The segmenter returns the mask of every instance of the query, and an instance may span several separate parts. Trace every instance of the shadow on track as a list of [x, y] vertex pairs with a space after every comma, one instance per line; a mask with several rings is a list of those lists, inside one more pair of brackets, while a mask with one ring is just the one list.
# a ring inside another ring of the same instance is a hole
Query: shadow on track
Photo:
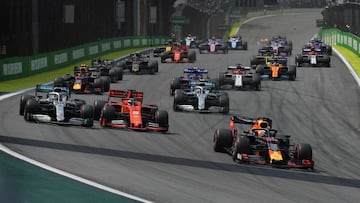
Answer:
[[302, 171], [279, 169], [268, 167], [255, 167], [252, 165], [243, 165], [232, 163], [231, 164], [225, 163], [221, 163], [210, 161], [199, 160], [184, 158], [166, 156], [119, 150], [110, 149], [93, 147], [60, 143], [13, 137], [4, 136], [0, 135], [0, 142], [5, 143], [14, 144], [46, 148], [76, 152], [92, 154], [137, 160], [155, 162], [159, 163], [177, 165], [223, 171], [234, 172], [269, 177], [271, 177], [316, 183], [334, 185], [357, 188], [360, 188], [360, 180], [346, 178], [326, 176], [315, 173], [307, 173]]

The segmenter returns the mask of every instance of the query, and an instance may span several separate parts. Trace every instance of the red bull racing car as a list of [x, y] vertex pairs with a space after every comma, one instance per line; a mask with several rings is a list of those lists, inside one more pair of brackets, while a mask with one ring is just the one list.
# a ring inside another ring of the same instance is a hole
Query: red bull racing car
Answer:
[[[230, 120], [230, 128], [228, 129], [222, 128], [215, 131], [213, 138], [213, 148], [215, 152], [226, 152], [230, 154], [233, 160], [239, 163], [245, 163], [275, 166], [273, 167], [287, 168], [314, 169], [314, 162], [312, 158], [312, 149], [310, 144], [290, 144], [290, 136], [278, 134], [277, 131], [271, 128], [271, 119], [267, 118], [260, 118], [254, 119], [237, 116], [232, 116]], [[251, 124], [252, 128], [249, 130], [241, 132], [238, 128], [234, 127], [235, 123], [246, 124]]]

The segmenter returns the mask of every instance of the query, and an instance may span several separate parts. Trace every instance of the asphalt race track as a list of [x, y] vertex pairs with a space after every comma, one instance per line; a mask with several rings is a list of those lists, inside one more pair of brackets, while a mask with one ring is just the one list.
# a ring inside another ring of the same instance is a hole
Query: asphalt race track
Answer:
[[[307, 67], [297, 68], [297, 81], [266, 81], [262, 83], [262, 91], [230, 91], [230, 113], [256, 117], [264, 115], [273, 119], [273, 127], [282, 133], [291, 135], [293, 143], [311, 143], [316, 170], [314, 172], [235, 164], [228, 154], [215, 153], [212, 148], [212, 138], [215, 128], [228, 127], [230, 115], [217, 114], [175, 113], [172, 109], [173, 98], [169, 94], [169, 87], [172, 77], [182, 75], [182, 69], [192, 64], [160, 64], [158, 75], [125, 75], [124, 80], [110, 86], [119, 89], [134, 89], [143, 91], [145, 103], [153, 103], [169, 112], [170, 131], [166, 134], [129, 131], [114, 129], [101, 129], [98, 122], [93, 130], [79, 127], [64, 127], [55, 125], [28, 123], [18, 114], [19, 95], [0, 102], [0, 141], [8, 147], [31, 158], [63, 170], [137, 196], [156, 202], [289, 202], [358, 202], [360, 198], [360, 138], [360, 90], [349, 72], [335, 54], [330, 67]], [[197, 54], [196, 66], [208, 68], [212, 78], [229, 65], [240, 63], [249, 65], [251, 56], [257, 53], [259, 39], [281, 33], [294, 42], [294, 50], [289, 63], [294, 63], [294, 55], [300, 52], [301, 48], [317, 31], [315, 19], [321, 18], [320, 10], [309, 10], [302, 14], [294, 14], [257, 19], [241, 27], [240, 35], [249, 42], [249, 51], [229, 51], [229, 54], [205, 55]], [[73, 98], [84, 98], [90, 103], [106, 96], [73, 95]]]

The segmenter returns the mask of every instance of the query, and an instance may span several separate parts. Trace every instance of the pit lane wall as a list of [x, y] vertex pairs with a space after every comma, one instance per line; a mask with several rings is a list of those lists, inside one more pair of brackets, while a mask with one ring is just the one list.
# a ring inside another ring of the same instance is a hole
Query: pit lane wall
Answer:
[[0, 81], [3, 81], [25, 77], [39, 73], [53, 70], [67, 66], [83, 60], [90, 59], [109, 52], [120, 51], [118, 50], [126, 49], [161, 45], [167, 38], [162, 36], [141, 36], [137, 37], [121, 37], [98, 41], [62, 50], [29, 56], [21, 57], [14, 57], [2, 59], [0, 61]]
[[348, 32], [343, 32], [340, 30], [335, 28], [331, 28], [329, 29], [321, 29], [318, 35], [325, 43], [333, 46], [334, 45], [339, 45], [344, 47], [350, 50], [359, 57], [360, 57], [360, 38], [353, 34]]

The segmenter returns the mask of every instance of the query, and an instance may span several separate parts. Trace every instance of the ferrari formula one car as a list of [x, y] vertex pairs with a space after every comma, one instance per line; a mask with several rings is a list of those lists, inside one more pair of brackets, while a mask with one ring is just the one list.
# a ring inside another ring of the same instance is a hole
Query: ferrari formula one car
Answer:
[[190, 88], [185, 90], [183, 89], [179, 89], [175, 90], [174, 100], [173, 107], [174, 111], [187, 111], [208, 112], [212, 112], [225, 113], [225, 114], [229, 112], [229, 98], [227, 92], [221, 92], [217, 90], [210, 88], [206, 86], [191, 86]]
[[158, 72], [158, 64], [157, 60], [151, 60], [149, 55], [147, 54], [142, 54], [137, 52], [129, 55], [129, 56], [118, 62], [120, 68], [121, 66], [125, 72], [126, 69], [129, 73], [140, 74], [154, 74]]
[[226, 72], [220, 72], [218, 81], [221, 89], [226, 89], [230, 88], [239, 89], [248, 89], [261, 90], [261, 79], [260, 75], [251, 70], [251, 67], [247, 67], [241, 64], [238, 64], [233, 66], [229, 66]]
[[173, 44], [170, 51], [162, 53], [161, 58], [161, 62], [164, 63], [174, 63], [172, 62], [179, 63], [185, 63], [189, 62], [192, 63], [196, 61], [196, 52], [194, 51], [190, 51], [188, 46], [179, 44], [180, 43], [177, 43]]
[[202, 68], [192, 67], [190, 68], [186, 68], [183, 70], [184, 74], [184, 76], [173, 78], [170, 85], [170, 95], [174, 95], [176, 89], [189, 89], [191, 85], [192, 86], [198, 85], [198, 84], [202, 83], [206, 83], [205, 85], [209, 87], [217, 88], [218, 84], [218, 82], [209, 78], [207, 74], [208, 74], [208, 70]]
[[[19, 114], [23, 116], [26, 121], [53, 123], [63, 125], [77, 125], [87, 127], [93, 127], [94, 110], [92, 105], [86, 105], [84, 100], [70, 100], [70, 92], [69, 88], [65, 87], [55, 87], [44, 85], [37, 85], [36, 87], [35, 96], [29, 95], [22, 95], [20, 101]], [[46, 98], [38, 94], [40, 93], [46, 93]]]
[[[106, 127], [124, 128], [142, 131], [148, 131], [148, 130], [160, 132], [164, 132], [168, 131], [169, 127], [168, 120], [168, 115], [167, 111], [161, 110], [158, 109], [157, 105], [151, 104], [143, 104], [143, 92], [139, 92], [135, 90], [129, 90], [125, 91], [121, 90], [109, 90], [108, 101], [98, 100], [94, 101], [94, 108], [95, 112], [94, 116], [96, 120], [100, 120], [101, 126]], [[109, 100], [112, 98], [118, 98], [118, 100]]]
[[321, 48], [315, 48], [314, 46], [310, 45], [305, 45], [303, 48], [302, 53], [297, 55], [296, 54], [295, 60], [296, 66], [300, 67], [304, 65], [302, 64], [308, 64], [312, 66], [323, 66], [330, 67], [330, 56], [326, 54], [324, 54]]
[[199, 46], [199, 50], [200, 54], [205, 53], [221, 53], [225, 54], [228, 53], [228, 44], [223, 42], [219, 39], [212, 38], [208, 40], [209, 41], [205, 43], [201, 43]]
[[247, 42], [243, 40], [242, 39], [240, 36], [232, 36], [228, 38], [228, 43], [227, 41], [228, 46], [228, 49], [231, 50], [247, 50]]
[[[255, 119], [243, 118], [239, 116], [232, 116], [230, 120], [230, 129], [216, 129], [213, 138], [213, 148], [215, 152], [226, 152], [230, 154], [233, 160], [239, 163], [246, 163], [264, 165], [269, 165], [274, 167], [287, 168], [314, 169], [314, 162], [312, 158], [312, 149], [310, 144], [290, 144], [290, 136], [278, 134], [277, 131], [271, 128], [271, 119], [265, 118], [259, 118]], [[249, 124], [253, 124], [252, 128], [249, 130], [241, 132], [238, 128], [234, 127], [234, 123]]]
[[257, 65], [256, 68], [256, 72], [260, 75], [262, 79], [271, 79], [275, 80], [283, 78], [293, 81], [296, 79], [296, 66], [294, 65], [287, 66], [287, 58], [277, 57], [274, 57], [270, 58], [266, 58], [266, 64]]
[[74, 66], [74, 75], [68, 74], [62, 77], [55, 78], [54, 82], [54, 86], [59, 87], [69, 87], [72, 92], [76, 93], [89, 94], [93, 93], [97, 94], [101, 94], [109, 90], [111, 81], [110, 76], [106, 75], [101, 75], [105, 72], [101, 72], [99, 68], [94, 66], [95, 67], [89, 67], [84, 64], [79, 65], [81, 66]]

